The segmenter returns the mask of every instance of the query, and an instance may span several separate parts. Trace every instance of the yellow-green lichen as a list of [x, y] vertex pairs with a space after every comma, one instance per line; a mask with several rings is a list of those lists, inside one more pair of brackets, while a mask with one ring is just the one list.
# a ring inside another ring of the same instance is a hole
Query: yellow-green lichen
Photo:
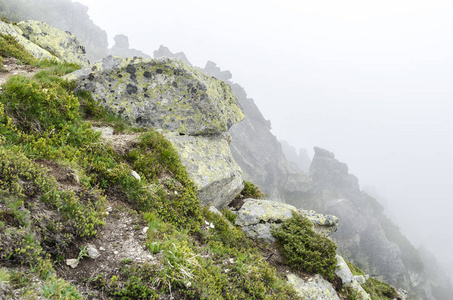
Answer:
[[223, 82], [212, 77], [207, 76], [197, 69], [187, 65], [178, 60], [173, 60], [166, 58], [160, 59], [126, 58], [108, 57], [102, 61], [65, 77], [69, 80], [74, 80], [79, 84], [79, 89], [91, 91], [94, 99], [103, 104], [111, 111], [141, 126], [149, 126], [168, 131], [176, 131], [180, 133], [192, 135], [214, 134], [226, 131], [231, 126], [245, 118], [230, 87]]
[[199, 193], [200, 201], [205, 204], [210, 204], [218, 208], [222, 208], [228, 204], [241, 190], [243, 186], [242, 177], [242, 171], [232, 157], [227, 140], [221, 135], [207, 137], [201, 136], [181, 136], [173, 133], [167, 133], [166, 138], [171, 142], [178, 153], [189, 174], [199, 189]]
[[66, 62], [82, 65], [86, 65], [89, 63], [86, 57], [84, 48], [77, 40], [75, 36], [69, 33], [48, 25], [46, 23], [37, 21], [24, 21], [17, 24], [24, 36], [33, 43], [46, 50], [54, 56]]

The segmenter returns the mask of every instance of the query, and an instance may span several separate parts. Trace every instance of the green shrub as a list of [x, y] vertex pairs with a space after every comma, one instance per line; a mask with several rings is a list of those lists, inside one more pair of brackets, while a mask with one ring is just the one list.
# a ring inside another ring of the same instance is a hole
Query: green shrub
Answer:
[[244, 185], [244, 187], [240, 194], [235, 198], [245, 199], [248, 198], [260, 199], [263, 199], [267, 196], [253, 183], [248, 181], [243, 181]]
[[398, 293], [394, 287], [386, 283], [380, 281], [374, 278], [370, 277], [362, 286], [366, 292], [370, 295], [373, 300], [388, 299], [394, 299], [399, 297]]
[[278, 227], [273, 229], [272, 233], [279, 243], [281, 251], [291, 268], [313, 274], [317, 273], [325, 276], [330, 279], [333, 279], [337, 261], [336, 258], [336, 244], [329, 239], [314, 232], [312, 223], [299, 213], [294, 212], [293, 217], [286, 220]]

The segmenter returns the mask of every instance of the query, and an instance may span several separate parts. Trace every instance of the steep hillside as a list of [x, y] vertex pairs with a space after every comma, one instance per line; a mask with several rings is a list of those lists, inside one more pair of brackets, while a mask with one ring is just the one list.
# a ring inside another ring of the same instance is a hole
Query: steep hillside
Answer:
[[[336, 245], [329, 237], [337, 228], [338, 218], [298, 209], [286, 204], [254, 199], [264, 196], [252, 182], [242, 182], [241, 171], [230, 154], [228, 129], [244, 117], [231, 88], [226, 84], [179, 60], [108, 57], [94, 64], [82, 66], [70, 63], [75, 55], [85, 65], [84, 49], [73, 36], [39, 22], [39, 26], [27, 26], [27, 36], [13, 24], [0, 22], [0, 49], [4, 83], [0, 90], [0, 286], [0, 298], [11, 299], [370, 299], [403, 299], [393, 287], [370, 278], [336, 254]], [[267, 241], [250, 233], [244, 226], [266, 229]], [[53, 37], [51, 41], [33, 40], [32, 36], [44, 29]], [[27, 77], [14, 72], [20, 64], [28, 65]], [[55, 49], [47, 52], [41, 47], [42, 43]], [[225, 208], [232, 201], [234, 208]], [[53, 59], [47, 60], [44, 53]]]

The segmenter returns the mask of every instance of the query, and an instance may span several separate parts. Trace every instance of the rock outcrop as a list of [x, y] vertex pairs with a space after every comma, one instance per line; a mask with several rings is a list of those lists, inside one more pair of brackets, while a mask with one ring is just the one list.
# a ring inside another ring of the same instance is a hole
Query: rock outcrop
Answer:
[[185, 136], [174, 133], [169, 133], [164, 136], [171, 142], [176, 150], [177, 150], [184, 165], [199, 189], [199, 197], [203, 204], [210, 204], [217, 208], [223, 208], [229, 204], [241, 191], [243, 187], [242, 176], [242, 171], [236, 163], [231, 155], [228, 142], [229, 138], [227, 133], [217, 135], [201, 136]]
[[236, 216], [236, 225], [240, 226], [249, 237], [267, 242], [276, 242], [275, 238], [272, 236], [271, 231], [273, 227], [278, 227], [284, 221], [292, 217], [293, 212], [298, 212], [311, 221], [313, 225], [315, 232], [324, 236], [329, 236], [337, 230], [338, 218], [334, 216], [317, 214], [315, 211], [300, 210], [295, 207], [290, 205], [269, 200], [245, 199], [242, 207], [235, 212]]
[[302, 299], [313, 300], [340, 300], [332, 284], [324, 279], [320, 275], [316, 275], [311, 281], [306, 281], [294, 274], [288, 274], [287, 276], [289, 284], [292, 284], [294, 288], [298, 294]]
[[86, 65], [89, 63], [86, 57], [84, 47], [80, 44], [75, 36], [68, 32], [64, 32], [58, 29], [41, 22], [35, 21], [27, 21], [21, 22], [16, 25], [11, 24], [0, 21], [0, 33], [13, 36], [19, 44], [20, 44], [37, 59], [41, 59], [54, 60], [59, 62], [63, 61], [71, 63], [75, 63], [81, 65]]
[[21, 29], [16, 25], [11, 24], [0, 21], [0, 33], [13, 36], [17, 42], [23, 46], [25, 50], [26, 50], [31, 54], [37, 59], [46, 59], [50, 60], [54, 59], [60, 62], [60, 59], [51, 54], [51, 53], [25, 38]]
[[109, 56], [101, 61], [70, 74], [67, 79], [75, 81], [79, 89], [91, 92], [94, 99], [105, 106], [110, 111], [122, 117], [139, 126], [149, 126], [169, 131], [175, 131], [185, 135], [205, 135], [222, 133], [226, 131], [235, 123], [243, 120], [243, 114], [230, 87], [221, 81], [206, 76], [196, 69], [185, 64], [181, 61], [164, 58], [149, 60], [135, 57], [126, 59]]
[[295, 147], [291, 145], [286, 141], [282, 140], [279, 140], [280, 145], [281, 143], [283, 153], [288, 161], [293, 163], [301, 170], [305, 172], [307, 172], [309, 169], [311, 163], [311, 159], [309, 157], [307, 149], [302, 148], [297, 151]]
[[166, 57], [169, 58], [176, 58], [181, 60], [185, 63], [190, 66], [192, 66], [192, 65], [183, 52], [173, 53], [166, 47], [162, 45], [161, 45], [157, 51], [156, 49], [153, 53], [153, 57], [156, 58]]
[[141, 57], [149, 59], [152, 57], [143, 52], [139, 50], [132, 48], [129, 47], [129, 40], [127, 36], [123, 34], [119, 34], [114, 37], [115, 44], [114, 44], [112, 48], [108, 50], [108, 53], [113, 56], [117, 56], [125, 58], [134, 57], [134, 56]]
[[229, 148], [229, 136], [227, 132], [230, 127], [243, 119], [243, 114], [230, 87], [222, 81], [208, 76], [179, 60], [166, 58], [148, 59], [135, 57], [127, 59], [109, 56], [101, 61], [70, 74], [66, 78], [77, 83], [78, 89], [91, 92], [93, 98], [112, 112], [122, 117], [137, 126], [149, 126], [163, 131], [166, 136], [173, 144], [199, 190], [199, 196], [202, 204], [210, 204], [218, 208], [224, 208], [243, 189], [242, 172], [231, 155]]
[[90, 61], [94, 61], [106, 56], [108, 46], [107, 33], [98, 26], [93, 23], [88, 14], [88, 7], [80, 3], [69, 0], [2, 0], [0, 3], [0, 16], [5, 18], [11, 22], [20, 22], [26, 20], [35, 20], [42, 21], [65, 32], [68, 31], [75, 35], [79, 41], [83, 44], [87, 52], [87, 56]]
[[22, 31], [24, 36], [30, 41], [51, 53], [63, 61], [78, 64], [82, 66], [89, 64], [86, 54], [85, 48], [79, 42], [75, 36], [71, 33], [62, 31], [43, 22], [30, 20], [32, 21], [25, 21], [21, 22], [17, 25]]

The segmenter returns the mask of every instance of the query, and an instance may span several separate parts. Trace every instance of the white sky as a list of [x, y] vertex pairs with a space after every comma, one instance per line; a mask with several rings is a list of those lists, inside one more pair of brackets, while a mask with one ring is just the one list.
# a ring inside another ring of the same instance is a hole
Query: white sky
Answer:
[[111, 42], [116, 34], [126, 34], [132, 47], [150, 54], [162, 44], [174, 52], [184, 51], [192, 64], [202, 67], [211, 59], [221, 68], [232, 72], [234, 81], [244, 86], [250, 97], [254, 98], [265, 117], [271, 120], [274, 134], [296, 146], [310, 149], [314, 146], [323, 147], [334, 152], [338, 158], [348, 164], [351, 172], [359, 177], [361, 185], [373, 185], [385, 195], [403, 230], [417, 247], [419, 242], [429, 243], [428, 248], [440, 256], [448, 257], [453, 251], [453, 227], [450, 223], [453, 215], [452, 177], [453, 163], [452, 139], [453, 135], [453, 1], [417, 0], [344, 1], [232, 0], [223, 2], [202, 0], [172, 0], [160, 1], [76, 0], [90, 7], [89, 13], [96, 24], [107, 31]]

